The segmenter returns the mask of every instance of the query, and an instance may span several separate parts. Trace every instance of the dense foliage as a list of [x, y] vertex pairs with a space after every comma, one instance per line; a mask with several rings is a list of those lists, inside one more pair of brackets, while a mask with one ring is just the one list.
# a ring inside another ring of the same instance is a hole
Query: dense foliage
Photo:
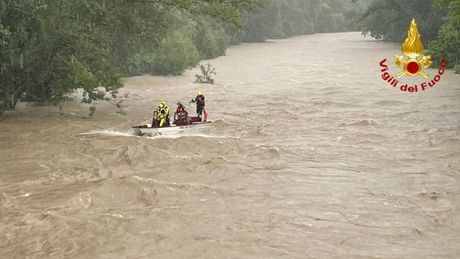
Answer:
[[195, 37], [194, 33], [187, 31], [186, 27], [195, 22], [210, 27], [210, 31], [217, 30], [205, 20], [186, 19], [192, 17], [212, 17], [216, 22], [235, 27], [239, 26], [239, 14], [253, 9], [260, 5], [261, 1], [245, 0], [217, 1], [211, 0], [159, 0], [155, 1], [133, 0], [83, 0], [79, 1], [63, 0], [0, 0], [0, 76], [0, 112], [14, 107], [19, 99], [34, 101], [59, 101], [73, 91], [80, 88], [84, 90], [85, 101], [104, 99], [101, 88], [108, 92], [115, 93], [122, 85], [122, 77], [137, 68], [133, 73], [146, 72], [167, 73], [176, 74], [182, 72], [185, 67], [196, 64], [201, 57], [211, 57], [222, 53], [224, 39], [217, 37], [208, 40], [214, 42], [215, 49], [198, 49], [189, 39], [200, 40], [210, 35]]
[[444, 18], [444, 23], [441, 27], [439, 31], [435, 40], [431, 41], [428, 47], [430, 53], [436, 61], [443, 57], [447, 59], [449, 63], [449, 67], [456, 67], [456, 73], [460, 73], [460, 0], [441, 0], [437, 2], [442, 6], [448, 9], [448, 14], [446, 18]]
[[83, 101], [89, 103], [95, 100], [107, 99], [106, 92], [115, 97], [124, 76], [143, 74], [180, 74], [189, 67], [197, 64], [201, 60], [223, 55], [230, 44], [245, 41], [263, 41], [268, 38], [281, 38], [293, 35], [350, 30], [353, 26], [352, 22], [360, 4], [352, 4], [352, 0], [82, 0], [78, 1], [64, 0], [0, 0], [0, 112], [13, 108], [19, 100], [38, 102], [59, 102], [77, 89], [83, 89]]
[[409, 23], [412, 18], [416, 19], [419, 31], [423, 40], [428, 48], [428, 52], [432, 55], [434, 61], [438, 61], [441, 56], [447, 58], [450, 68], [459, 63], [460, 51], [460, 0], [439, 0], [435, 1], [429, 0], [374, 0], [369, 7], [364, 16], [360, 24], [363, 34], [372, 36], [378, 39], [383, 39], [398, 42], [403, 42], [406, 36]]

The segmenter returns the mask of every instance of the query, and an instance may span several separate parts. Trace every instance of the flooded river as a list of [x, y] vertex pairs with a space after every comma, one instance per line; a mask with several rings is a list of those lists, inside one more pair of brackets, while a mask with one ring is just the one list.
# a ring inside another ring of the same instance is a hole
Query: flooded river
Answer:
[[[21, 104], [0, 123], [0, 258], [28, 257], [131, 258], [312, 258], [320, 257], [455, 258], [460, 257], [460, 76], [448, 70], [436, 86], [424, 92], [408, 94], [391, 87], [380, 78], [379, 61], [401, 53], [400, 46], [362, 38], [358, 32], [304, 36], [260, 44], [245, 44], [231, 47], [225, 56], [209, 61], [217, 70], [216, 86], [193, 84], [197, 68], [177, 77], [142, 76], [127, 79], [124, 90], [130, 97], [125, 101], [127, 116], [118, 115], [109, 104], [100, 103], [93, 118], [85, 119], [88, 107], [76, 102], [68, 102], [62, 109]], [[131, 125], [149, 121], [154, 106], [163, 97], [172, 108], [178, 100], [186, 103], [196, 95], [197, 90], [203, 90], [213, 125], [207, 131], [164, 137], [139, 137], [132, 134]], [[436, 75], [436, 69], [427, 69], [430, 75]]]

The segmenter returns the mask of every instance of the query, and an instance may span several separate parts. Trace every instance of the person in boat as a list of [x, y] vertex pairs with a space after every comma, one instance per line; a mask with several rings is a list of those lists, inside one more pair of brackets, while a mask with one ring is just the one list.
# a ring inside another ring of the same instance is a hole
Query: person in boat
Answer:
[[156, 125], [159, 127], [169, 126], [170, 125], [169, 118], [169, 108], [165, 101], [163, 100], [161, 100], [156, 111], [154, 113], [154, 118], [152, 124], [152, 125]]
[[175, 110], [174, 116], [175, 124], [178, 125], [187, 125], [188, 123], [188, 113], [187, 111], [181, 102], [178, 102], [177, 105], [176, 112]]
[[191, 101], [192, 103], [196, 103], [196, 113], [197, 113], [199, 118], [201, 119], [203, 113], [205, 113], [205, 117], [204, 120], [205, 122], [207, 118], [206, 114], [207, 116], [205, 109], [205, 98], [201, 91], [198, 91], [197, 95], [194, 100], [193, 98]]

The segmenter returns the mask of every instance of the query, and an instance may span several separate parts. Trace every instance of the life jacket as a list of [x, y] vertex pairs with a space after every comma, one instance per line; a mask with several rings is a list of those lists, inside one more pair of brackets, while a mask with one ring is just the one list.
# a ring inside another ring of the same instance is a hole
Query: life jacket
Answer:
[[185, 117], [188, 113], [185, 109], [184, 107], [177, 107], [176, 112], [177, 116], [180, 117]]
[[158, 109], [158, 116], [159, 118], [163, 118], [167, 116], [169, 113], [169, 107], [166, 105], [162, 106], [164, 107], [159, 106]]

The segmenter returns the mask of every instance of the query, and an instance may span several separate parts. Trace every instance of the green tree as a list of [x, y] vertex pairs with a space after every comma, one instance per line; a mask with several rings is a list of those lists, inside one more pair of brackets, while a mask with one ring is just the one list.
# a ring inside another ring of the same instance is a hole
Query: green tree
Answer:
[[448, 60], [448, 67], [452, 67], [459, 63], [460, 55], [460, 0], [438, 0], [434, 2], [430, 0], [374, 0], [367, 10], [360, 23], [364, 35], [369, 35], [375, 38], [399, 42], [403, 42], [407, 34], [407, 29], [411, 19], [415, 18], [420, 33], [428, 52], [432, 57], [436, 65], [442, 56]]
[[460, 63], [460, 0], [441, 0], [437, 2], [443, 7], [447, 8], [449, 13], [445, 19], [445, 21], [438, 33], [436, 39], [429, 43], [429, 52], [432, 56], [435, 62], [439, 61], [441, 57], [445, 57], [448, 62], [448, 67], [456, 67], [457, 74], [459, 73]]
[[398, 42], [402, 42], [406, 36], [408, 27], [412, 18], [416, 19], [419, 31], [423, 41], [429, 41], [434, 39], [442, 23], [442, 17], [446, 15], [446, 10], [438, 7], [432, 0], [374, 0], [364, 15], [360, 23], [364, 35], [369, 35], [377, 39], [383, 39]]
[[[136, 69], [140, 71], [151, 70], [161, 73], [179, 73], [189, 66], [198, 63], [198, 51], [192, 42], [199, 42], [195, 35], [190, 35], [178, 26], [173, 24], [177, 19], [176, 14], [188, 15], [195, 18], [201, 16], [209, 17], [236, 29], [239, 25], [241, 15], [258, 7], [264, 1], [238, 0], [223, 1], [209, 0], [110, 0], [77, 1], [65, 0], [1, 0], [0, 5], [0, 52], [1, 62], [0, 71], [2, 78], [0, 82], [0, 111], [13, 108], [19, 99], [34, 101], [50, 101], [57, 102], [79, 88], [84, 90], [85, 102], [104, 98], [99, 90], [101, 86], [114, 94], [122, 85], [122, 76]], [[205, 57], [211, 57], [223, 52], [226, 41], [222, 28], [208, 23], [206, 31], [201, 33], [214, 45], [209, 50], [200, 45], [200, 52]], [[166, 50], [160, 53], [157, 49]]]
[[167, 74], [178, 75], [182, 73], [185, 69], [191, 66], [198, 64], [199, 60], [199, 53], [195, 46], [193, 45], [192, 41], [189, 40], [181, 33], [177, 31], [167, 36], [161, 43], [156, 53], [155, 62], [155, 72], [159, 74]]
[[330, 32], [347, 31], [355, 28], [356, 19], [350, 19], [352, 15], [359, 16], [364, 9], [365, 4], [360, 2], [355, 4], [350, 0], [271, 0], [262, 8], [258, 11], [244, 18], [243, 28], [240, 37], [243, 42], [258, 42], [263, 41], [268, 38], [285, 38], [293, 35], [310, 34], [317, 32]]

